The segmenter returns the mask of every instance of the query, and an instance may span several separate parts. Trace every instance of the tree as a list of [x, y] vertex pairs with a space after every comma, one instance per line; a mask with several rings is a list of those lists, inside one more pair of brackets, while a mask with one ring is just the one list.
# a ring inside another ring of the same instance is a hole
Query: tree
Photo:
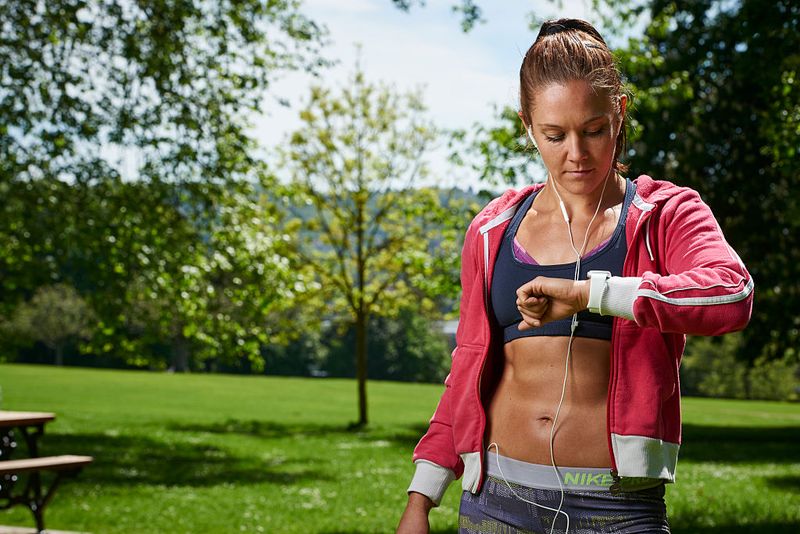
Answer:
[[316, 71], [322, 62], [316, 54], [324, 34], [319, 27], [298, 12], [299, 3], [291, 0], [268, 2], [249, 0], [230, 2], [155, 0], [134, 3], [117, 0], [56, 0], [43, 3], [32, 0], [1, 0], [0, 13], [3, 22], [0, 44], [0, 84], [3, 90], [0, 102], [0, 177], [20, 180], [52, 177], [82, 181], [94, 177], [89, 168], [100, 164], [104, 174], [116, 175], [103, 152], [131, 150], [138, 161], [130, 176], [198, 184], [197, 194], [250, 170], [252, 143], [246, 133], [248, 115], [259, 110], [267, 86], [279, 72], [300, 67]]
[[648, 2], [651, 21], [642, 37], [631, 40], [619, 59], [632, 84], [636, 102], [631, 168], [696, 188], [713, 210], [733, 247], [740, 253], [756, 281], [755, 314], [744, 333], [745, 341], [740, 356], [752, 363], [761, 355], [778, 360], [800, 340], [800, 290], [795, 282], [800, 274], [800, 205], [795, 192], [800, 184], [800, 168], [797, 158], [800, 121], [800, 4], [779, 0], [743, 0], [734, 3], [711, 0], [696, 0], [688, 2]]
[[323, 308], [316, 313], [347, 317], [355, 330], [355, 351], [359, 414], [358, 425], [367, 425], [367, 324], [372, 315], [393, 316], [404, 306], [412, 304], [420, 313], [429, 313], [438, 308], [435, 299], [451, 297], [457, 284], [456, 264], [459, 236], [450, 220], [454, 212], [440, 201], [438, 189], [419, 186], [428, 173], [424, 157], [432, 146], [437, 131], [423, 118], [424, 107], [418, 95], [413, 93], [398, 95], [386, 86], [368, 83], [359, 67], [339, 94], [313, 86], [309, 102], [301, 112], [302, 128], [292, 134], [282, 154], [282, 164], [292, 178], [286, 189], [286, 197], [297, 216], [293, 227], [286, 230], [297, 235], [297, 256], [316, 271]]
[[[129, 331], [138, 331], [140, 340], [124, 353], [130, 358], [144, 358], [141, 345], [168, 341], [171, 347], [170, 368], [179, 371], [190, 370], [193, 356], [195, 368], [205, 359], [229, 364], [246, 361], [249, 369], [263, 371], [262, 345], [287, 342], [291, 332], [282, 317], [314, 283], [309, 276], [290, 262], [284, 244], [289, 237], [277, 231], [278, 215], [267, 195], [251, 190], [226, 194], [217, 202], [216, 217], [207, 227], [207, 233], [197, 235], [193, 246], [187, 251], [161, 251], [159, 260], [153, 268], [139, 270], [134, 281], [128, 288], [124, 319]], [[160, 367], [164, 362], [160, 357], [141, 362]], [[142, 256], [142, 262], [149, 262], [148, 256]]]
[[63, 365], [64, 348], [68, 343], [90, 335], [93, 321], [93, 313], [90, 307], [72, 286], [61, 284], [57, 284], [38, 288], [30, 301], [18, 306], [10, 323], [4, 326], [17, 334], [32, 340], [41, 342], [55, 352], [55, 365]]
[[[245, 317], [251, 326], [258, 314], [241, 302], [264, 303], [252, 298], [256, 264], [246, 266], [236, 251], [234, 275], [226, 279], [225, 251], [239, 243], [246, 233], [235, 235], [220, 225], [232, 200], [253, 196], [252, 184], [269, 184], [263, 162], [254, 159], [255, 142], [248, 135], [248, 118], [258, 111], [270, 82], [285, 71], [300, 68], [314, 72], [329, 63], [317, 54], [326, 32], [299, 12], [299, 2], [293, 0], [228, 2], [156, 0], [132, 3], [119, 0], [56, 0], [49, 2], [0, 0], [0, 193], [4, 199], [0, 215], [0, 312], [8, 314], [38, 286], [62, 280], [71, 283], [92, 301], [100, 322], [88, 350], [132, 357], [148, 336], [132, 336], [130, 311], [144, 293], [151, 303], [180, 304], [182, 327], [174, 314], [136, 318], [171, 323], [176, 338], [204, 333], [202, 347], [233, 339], [235, 348], [246, 332], [247, 354], [255, 353], [250, 336], [263, 339], [235, 320]], [[195, 309], [218, 316], [217, 329], [201, 328], [188, 317]], [[259, 267], [267, 273], [261, 282], [270, 283], [276, 253]], [[246, 291], [230, 288], [247, 279]], [[220, 291], [209, 297], [206, 281]], [[191, 275], [202, 270], [203, 284]], [[261, 251], [251, 261], [265, 261]], [[204, 289], [189, 292], [183, 284]], [[260, 231], [271, 228], [267, 219]]]

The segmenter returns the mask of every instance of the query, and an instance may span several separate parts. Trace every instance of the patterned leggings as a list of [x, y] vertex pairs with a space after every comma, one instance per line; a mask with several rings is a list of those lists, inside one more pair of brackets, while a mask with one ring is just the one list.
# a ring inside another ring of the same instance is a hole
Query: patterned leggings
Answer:
[[[560, 534], [582, 534], [611, 533], [618, 534], [669, 533], [664, 496], [664, 484], [644, 490], [612, 494], [608, 491], [597, 491], [565, 490], [563, 510], [569, 517], [569, 530], [566, 532], [567, 522], [565, 514], [560, 512], [553, 532]], [[502, 479], [489, 475], [485, 480], [480, 492], [476, 495], [464, 490], [461, 500], [459, 518], [459, 534], [499, 534], [536, 533], [549, 534], [556, 511], [544, 509], [522, 501], [512, 493]], [[558, 508], [561, 497], [560, 490], [533, 488], [511, 482], [511, 486], [520, 497], [554, 509]]]

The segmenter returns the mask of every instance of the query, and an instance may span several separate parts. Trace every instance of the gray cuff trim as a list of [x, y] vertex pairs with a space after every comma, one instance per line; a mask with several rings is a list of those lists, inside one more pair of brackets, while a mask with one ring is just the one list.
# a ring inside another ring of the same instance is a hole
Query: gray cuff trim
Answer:
[[416, 471], [407, 492], [413, 491], [423, 494], [432, 500], [438, 507], [444, 494], [450, 483], [455, 479], [455, 475], [453, 471], [426, 460], [415, 460]]
[[607, 280], [607, 286], [601, 300], [602, 315], [612, 315], [630, 320], [634, 320], [633, 305], [637, 295], [637, 291], [642, 281], [642, 277], [618, 277], [614, 276]]

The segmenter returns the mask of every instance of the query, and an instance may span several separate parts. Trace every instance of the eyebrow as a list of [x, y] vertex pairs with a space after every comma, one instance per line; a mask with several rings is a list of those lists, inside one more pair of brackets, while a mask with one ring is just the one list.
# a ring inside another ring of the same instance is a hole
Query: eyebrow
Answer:
[[[599, 114], [595, 116], [590, 118], [583, 123], [584, 125], [605, 117], [605, 114]], [[560, 125], [550, 124], [541, 124], [540, 122], [539, 127], [544, 127], [561, 128], [561, 126]]]

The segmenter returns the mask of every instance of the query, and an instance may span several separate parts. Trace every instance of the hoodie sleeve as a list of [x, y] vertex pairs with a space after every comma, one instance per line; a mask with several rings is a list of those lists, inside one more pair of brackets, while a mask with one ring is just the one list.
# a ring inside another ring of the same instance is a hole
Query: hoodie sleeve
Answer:
[[684, 189], [664, 205], [654, 224], [648, 221], [643, 229], [645, 234], [642, 238], [649, 248], [651, 236], [647, 234], [653, 230], [657, 253], [656, 261], [658, 273], [651, 270], [643, 272], [641, 277], [612, 277], [603, 296], [603, 307], [611, 314], [634, 320], [639, 326], [656, 328], [662, 332], [701, 335], [719, 335], [743, 329], [749, 321], [752, 309], [754, 283], [742, 261], [726, 240], [710, 209], [694, 190]]
[[447, 376], [444, 382], [445, 388], [435, 411], [429, 422], [429, 428], [414, 449], [413, 459], [417, 469], [407, 492], [414, 491], [427, 496], [438, 506], [449, 484], [463, 474], [464, 464], [455, 449], [452, 426], [453, 384], [453, 362], [460, 357], [462, 340], [462, 326], [468, 323], [464, 316], [474, 305], [471, 301], [475, 294], [474, 285], [481, 275], [478, 263], [479, 259], [476, 253], [478, 242], [477, 217], [470, 225], [466, 233], [462, 250], [460, 316], [456, 339], [456, 347], [452, 354], [451, 372]]

